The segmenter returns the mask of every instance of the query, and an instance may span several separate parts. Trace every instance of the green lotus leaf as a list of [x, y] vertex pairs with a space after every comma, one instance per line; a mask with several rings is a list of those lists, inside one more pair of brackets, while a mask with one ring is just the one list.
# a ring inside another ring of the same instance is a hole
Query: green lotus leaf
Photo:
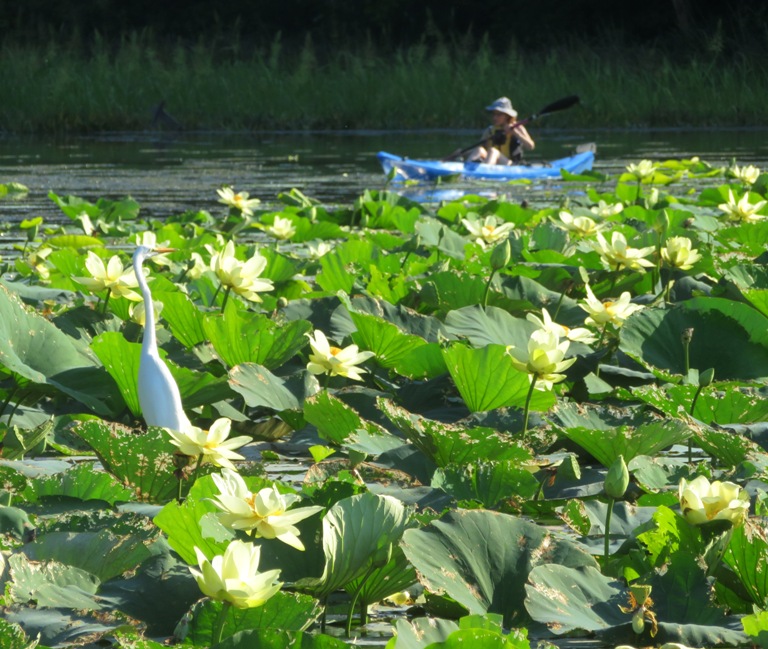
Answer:
[[445, 640], [427, 645], [427, 649], [459, 649], [470, 646], [474, 649], [529, 649], [530, 646], [527, 640], [521, 641], [512, 640], [500, 632], [486, 629], [460, 629], [450, 634]]
[[418, 572], [421, 583], [432, 592], [449, 596], [468, 609], [470, 613], [482, 614], [486, 612], [503, 614], [505, 627], [522, 626], [530, 620], [524, 606], [524, 594], [519, 585], [525, 583], [533, 567], [545, 563], [556, 563], [571, 567], [590, 567], [597, 573], [595, 560], [575, 544], [563, 538], [555, 537], [543, 527], [512, 516], [481, 510], [454, 510], [422, 529], [410, 529], [405, 532], [401, 544], [406, 555]]
[[370, 570], [364, 575], [350, 582], [345, 586], [345, 590], [351, 595], [359, 591], [358, 602], [365, 605], [380, 601], [394, 594], [405, 591], [417, 582], [417, 576], [415, 570], [411, 565], [402, 550], [399, 546], [393, 546], [391, 559], [384, 566]]
[[241, 313], [236, 307], [232, 306], [223, 314], [212, 314], [205, 317], [203, 323], [203, 330], [219, 356], [226, 366], [231, 367], [244, 363], [252, 363], [264, 366], [270, 370], [280, 367], [308, 344], [306, 334], [311, 331], [311, 323], [302, 320], [292, 321], [279, 325], [266, 316]]
[[8, 558], [12, 578], [10, 592], [11, 601], [21, 604], [33, 601], [40, 607], [94, 610], [100, 610], [102, 606], [95, 597], [100, 581], [96, 576], [77, 567], [64, 565], [53, 561], [42, 564], [32, 562], [24, 554], [15, 554]]
[[[309, 627], [319, 616], [322, 610], [317, 600], [307, 595], [279, 591], [260, 607], [241, 609], [233, 607], [229, 609], [221, 637], [226, 638], [239, 632], [251, 629], [277, 629], [285, 631], [302, 631]], [[199, 646], [214, 646], [213, 635], [222, 607], [223, 602], [207, 599], [195, 604], [177, 629], [176, 636], [179, 640]]]
[[432, 486], [442, 489], [458, 500], [474, 500], [479, 502], [487, 509], [501, 509], [507, 503], [513, 503], [518, 499], [532, 499], [540, 488], [540, 483], [533, 474], [523, 468], [515, 461], [498, 461], [490, 460], [460, 465], [453, 464], [438, 469], [432, 481]]
[[190, 489], [189, 494], [181, 504], [175, 500], [167, 503], [154, 518], [155, 525], [166, 534], [170, 546], [188, 564], [197, 565], [198, 561], [194, 548], [198, 547], [209, 558], [223, 553], [230, 541], [234, 536], [234, 532], [227, 532], [217, 521], [213, 514], [220, 510], [209, 500], [220, 492], [210, 476], [205, 476], [196, 480]]
[[512, 346], [523, 349], [527, 349], [530, 334], [537, 328], [535, 324], [521, 318], [514, 317], [504, 310], [496, 307], [483, 308], [475, 305], [452, 310], [446, 315], [445, 324], [448, 332], [459, 339], [467, 339], [475, 347], [480, 348], [492, 344], [499, 345]]
[[[742, 388], [738, 385], [717, 383], [701, 391], [691, 415], [695, 418], [708, 424], [749, 424], [768, 420], [768, 401], [762, 393]], [[631, 390], [632, 394], [672, 417], [679, 417], [690, 412], [690, 407], [697, 389], [695, 385], [669, 385], [661, 386], [644, 386]]]
[[325, 555], [325, 568], [321, 577], [300, 579], [296, 583], [297, 588], [322, 598], [373, 570], [382, 557], [386, 563], [392, 545], [398, 541], [409, 524], [409, 514], [401, 502], [390, 497], [364, 493], [341, 500], [332, 506], [322, 521], [323, 548]]
[[742, 622], [745, 633], [752, 638], [754, 638], [753, 643], [764, 649], [768, 644], [768, 611], [763, 610], [750, 615], [746, 615], [742, 618]]
[[31, 561], [48, 561], [53, 560], [64, 565], [77, 567], [95, 576], [102, 582], [106, 581], [136, 567], [151, 555], [142, 538], [126, 536], [118, 537], [106, 530], [96, 532], [51, 532], [38, 536], [35, 543], [24, 546], [23, 550]]
[[388, 369], [394, 369], [400, 374], [409, 378], [432, 378], [446, 372], [446, 368], [437, 343], [428, 343], [421, 337], [404, 333], [395, 325], [381, 318], [372, 315], [352, 312], [350, 315], [357, 329], [352, 338], [360, 347], [375, 352], [377, 363]]
[[739, 623], [739, 619], [734, 616], [717, 625], [695, 624], [683, 624], [676, 622], [659, 621], [658, 630], [655, 641], [661, 643], [676, 643], [691, 647], [734, 647], [746, 645], [748, 640], [745, 634], [735, 628]]
[[406, 437], [414, 445], [439, 466], [467, 463], [492, 458], [502, 461], [508, 460], [523, 463], [532, 458], [533, 454], [522, 442], [500, 433], [492, 428], [482, 427], [466, 428], [462, 426], [445, 424], [415, 415], [385, 399], [378, 399], [378, 405], [381, 410]]
[[681, 337], [684, 330], [693, 328], [693, 336], [689, 346], [689, 367], [701, 369], [714, 368], [716, 377], [720, 380], [762, 379], [768, 377], [768, 318], [748, 305], [721, 298], [695, 298], [668, 310], [650, 307], [634, 313], [620, 329], [620, 349], [655, 373], [669, 377], [686, 374], [684, 348]]
[[24, 495], [30, 500], [35, 501], [48, 496], [64, 496], [84, 500], [100, 500], [113, 505], [119, 501], [128, 501], [132, 499], [134, 493], [117, 482], [114, 476], [96, 469], [92, 463], [79, 463], [63, 472], [48, 476], [33, 478], [29, 481], [29, 487]]
[[628, 605], [628, 593], [620, 583], [601, 574], [595, 566], [573, 566], [550, 564], [534, 566], [528, 577], [528, 582], [525, 586], [526, 596], [525, 607], [533, 620], [547, 625], [552, 632], [559, 635], [579, 630], [594, 632], [631, 622], [631, 615], [621, 611], [619, 607]]
[[[428, 280], [424, 284], [420, 294], [421, 299], [439, 311], [447, 313], [455, 309], [480, 304], [483, 300], [487, 281], [482, 278], [465, 273], [447, 272], [430, 273]], [[494, 301], [498, 298], [492, 291], [489, 301]]]
[[409, 620], [399, 618], [394, 621], [395, 629], [395, 636], [386, 644], [386, 649], [424, 649], [431, 644], [445, 640], [450, 634], [458, 629], [458, 624], [451, 620], [429, 617], [431, 618], [417, 618]]
[[768, 241], [768, 222], [762, 221], [755, 223], [743, 223], [732, 227], [724, 228], [717, 234], [719, 239], [737, 243], [745, 255], [750, 255], [758, 256], [765, 252]]
[[139, 417], [141, 413], [138, 396], [138, 374], [142, 348], [141, 344], [128, 342], [121, 333], [114, 332], [105, 332], [94, 338], [91, 347], [117, 385], [126, 405], [135, 417]]
[[50, 237], [46, 239], [46, 244], [53, 248], [72, 248], [78, 250], [95, 247], [104, 247], [104, 240], [82, 234], [68, 234]]
[[[354, 409], [343, 401], [324, 390], [304, 400], [303, 414], [306, 421], [314, 425], [317, 429], [320, 437], [336, 444], [341, 445], [348, 441], [356, 441], [349, 439], [357, 432], [365, 432], [375, 437], [392, 437], [378, 424], [364, 420]], [[396, 443], [385, 442], [389, 448]]]
[[43, 317], [26, 309], [5, 287], [0, 286], [0, 366], [36, 384], [48, 385], [82, 403], [99, 415], [110, 416], [114, 414], [107, 401], [109, 395], [93, 387], [103, 383], [103, 371], [85, 342], [71, 338]]
[[265, 368], [253, 363], [243, 363], [232, 368], [229, 372], [229, 385], [236, 392], [240, 393], [249, 407], [263, 407], [277, 411], [302, 409], [302, 401], [310, 390], [306, 384], [304, 375], [295, 375], [287, 379], [278, 377]]
[[[730, 540], [723, 556], [723, 561], [733, 572], [738, 579], [742, 587], [737, 593], [749, 598], [748, 602], [764, 610], [768, 607], [768, 571], [763, 569], [768, 552], [768, 544], [763, 531], [750, 520], [746, 524], [734, 529]], [[727, 583], [722, 584], [716, 583], [717, 588], [727, 587]]]
[[[86, 610], [24, 607], [20, 609], [13, 607], [5, 610], [4, 615], [7, 620], [24, 628], [30, 638], [36, 638], [23, 649], [46, 649], [50, 647], [72, 647], [92, 642], [94, 638], [99, 638], [125, 625], [125, 617], [119, 613], [112, 613], [104, 609], [91, 613]], [[140, 646], [135, 649], [148, 649]]]
[[561, 434], [577, 444], [588, 452], [604, 466], [609, 467], [619, 456], [623, 456], [625, 461], [629, 462], [636, 457], [646, 455], [652, 456], [674, 445], [685, 441], [694, 433], [685, 422], [677, 420], [666, 420], [639, 425], [637, 428], [622, 426], [607, 430], [599, 430], [579, 427], [562, 429]]
[[0, 635], [3, 639], [3, 649], [35, 649], [36, 643], [30, 641], [20, 625], [9, 622], [4, 619], [0, 619]]
[[163, 304], [161, 316], [168, 324], [174, 336], [181, 344], [190, 349], [205, 341], [206, 337], [203, 327], [203, 314], [187, 295], [179, 291], [159, 292], [152, 297]]
[[[511, 358], [502, 345], [489, 345], [478, 350], [459, 344], [455, 344], [443, 350], [443, 355], [452, 378], [465, 403], [471, 412], [486, 411], [507, 406], [524, 407], [530, 386], [529, 374], [517, 370], [513, 365]], [[534, 389], [529, 408], [533, 411], [546, 411], [556, 402], [554, 393]]]
[[26, 511], [16, 507], [0, 505], [0, 533], [5, 534], [10, 534], [19, 539], [24, 539], [27, 532], [31, 531], [34, 527], [31, 522]]
[[132, 431], [110, 426], [100, 421], [89, 421], [77, 425], [73, 431], [93, 448], [105, 469], [117, 478], [120, 482], [133, 490], [138, 500], [159, 503], [165, 502], [176, 496], [178, 491], [178, 481], [174, 475], [173, 455], [177, 448], [170, 441], [170, 437], [163, 428], [150, 427], [146, 433], [138, 434]]
[[329, 635], [319, 634], [312, 634], [302, 631], [287, 631], [275, 629], [251, 629], [246, 631], [242, 631], [225, 639], [220, 643], [216, 645], [216, 649], [253, 649], [257, 647], [261, 649], [285, 649], [289, 647], [294, 647], [302, 649], [348, 649], [349, 645], [345, 642]]
[[711, 428], [698, 429], [695, 438], [698, 446], [711, 457], [715, 458], [725, 466], [734, 467], [745, 461], [758, 459], [764, 456], [764, 450], [754, 442], [749, 439], [730, 430], [719, 430]]
[[334, 251], [326, 254], [320, 259], [321, 270], [316, 277], [316, 281], [319, 286], [326, 291], [333, 293], [340, 291], [346, 294], [351, 294], [355, 281], [355, 275], [351, 273], [338, 251]]

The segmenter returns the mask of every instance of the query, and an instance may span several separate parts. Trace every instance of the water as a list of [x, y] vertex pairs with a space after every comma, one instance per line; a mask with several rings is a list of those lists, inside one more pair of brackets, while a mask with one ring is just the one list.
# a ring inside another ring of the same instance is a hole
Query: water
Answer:
[[[93, 201], [101, 197], [115, 199], [131, 196], [141, 204], [143, 216], [161, 218], [192, 209], [205, 209], [214, 214], [223, 212], [215, 190], [225, 183], [259, 198], [268, 205], [274, 203], [278, 194], [296, 188], [328, 205], [348, 204], [366, 189], [384, 189], [386, 180], [375, 158], [376, 151], [385, 150], [415, 158], [438, 158], [477, 139], [478, 130], [473, 131], [278, 133], [240, 134], [205, 133], [201, 134], [125, 133], [56, 139], [0, 137], [0, 182], [18, 181], [30, 188], [30, 193], [19, 201], [0, 200], [0, 221], [16, 223], [27, 217], [42, 216], [49, 222], [61, 220], [61, 212], [47, 197], [49, 190], [61, 195], [73, 195]], [[570, 153], [578, 143], [595, 142], [599, 148], [595, 169], [611, 174], [621, 171], [626, 164], [645, 158], [657, 160], [697, 156], [711, 163], [725, 166], [733, 159], [768, 168], [768, 139], [761, 130], [562, 131], [548, 130], [533, 132], [538, 142], [536, 151], [529, 155], [530, 160], [554, 159]]]

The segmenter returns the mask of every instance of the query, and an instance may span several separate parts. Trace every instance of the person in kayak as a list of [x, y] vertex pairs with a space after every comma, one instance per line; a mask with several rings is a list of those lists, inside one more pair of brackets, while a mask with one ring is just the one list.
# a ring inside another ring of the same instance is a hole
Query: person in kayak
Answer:
[[535, 143], [523, 124], [517, 125], [516, 119], [518, 114], [507, 97], [501, 97], [485, 108], [491, 115], [491, 124], [482, 134], [485, 143], [469, 152], [466, 160], [491, 164], [506, 165], [519, 164], [522, 160], [524, 150], [534, 150]]

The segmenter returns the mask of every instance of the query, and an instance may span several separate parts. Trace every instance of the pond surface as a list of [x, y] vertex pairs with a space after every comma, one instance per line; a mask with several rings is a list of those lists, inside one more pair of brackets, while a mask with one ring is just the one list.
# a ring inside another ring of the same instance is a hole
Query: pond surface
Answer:
[[[374, 156], [380, 149], [414, 158], [438, 158], [476, 141], [478, 131], [367, 132], [179, 133], [148, 132], [103, 134], [85, 137], [53, 138], [0, 137], [0, 183], [15, 181], [30, 187], [30, 194], [20, 201], [0, 201], [0, 221], [16, 222], [39, 215], [50, 221], [62, 218], [58, 209], [47, 197], [48, 191], [93, 200], [101, 197], [115, 199], [131, 196], [141, 204], [143, 216], [159, 218], [192, 209], [206, 209], [215, 214], [224, 208], [217, 204], [216, 188], [228, 184], [269, 204], [280, 194], [294, 188], [329, 205], [347, 204], [367, 189], [384, 189], [386, 180]], [[583, 142], [597, 143], [596, 169], [608, 174], [620, 172], [627, 163], [646, 158], [658, 160], [696, 156], [713, 164], [726, 165], [735, 157], [739, 163], [768, 167], [768, 141], [765, 130], [564, 131], [531, 129], [537, 140], [537, 150], [528, 156], [531, 161], [552, 159], [566, 155]]]

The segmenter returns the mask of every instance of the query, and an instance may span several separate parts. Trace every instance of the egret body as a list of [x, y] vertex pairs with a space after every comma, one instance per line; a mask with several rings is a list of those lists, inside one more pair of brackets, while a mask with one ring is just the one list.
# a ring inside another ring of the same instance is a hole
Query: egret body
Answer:
[[145, 322], [138, 378], [138, 393], [139, 401], [146, 424], [150, 426], [166, 427], [178, 431], [188, 431], [191, 425], [183, 409], [179, 389], [167, 366], [159, 355], [157, 344], [152, 296], [143, 272], [143, 263], [146, 258], [167, 250], [155, 249], [139, 245], [133, 255], [133, 267], [143, 299], [145, 311]]

